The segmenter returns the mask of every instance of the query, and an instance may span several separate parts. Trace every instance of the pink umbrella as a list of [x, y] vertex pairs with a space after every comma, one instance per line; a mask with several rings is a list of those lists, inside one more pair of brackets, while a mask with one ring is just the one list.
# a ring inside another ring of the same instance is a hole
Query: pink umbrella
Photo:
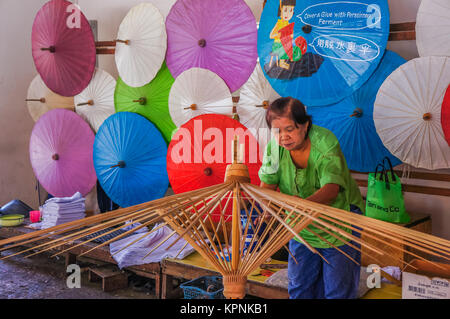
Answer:
[[169, 69], [175, 78], [185, 70], [195, 67], [207, 69], [216, 73], [224, 80], [232, 93], [240, 88], [248, 79], [254, 70], [257, 59], [257, 24], [252, 12], [243, 0], [211, 0], [207, 1], [189, 0], [178, 0], [171, 9], [166, 21], [168, 44], [166, 61]]
[[96, 50], [94, 37], [90, 26], [85, 16], [75, 5], [68, 1], [64, 0], [53, 0], [48, 2], [40, 9], [35, 18], [32, 30], [32, 54], [37, 70], [45, 83], [52, 91], [63, 96], [74, 96], [78, 94], [86, 88], [92, 78], [95, 67], [96, 59]]
[[82, 118], [72, 111], [61, 109], [54, 109], [42, 115], [35, 125], [31, 134], [30, 147], [30, 158], [33, 169], [38, 180], [49, 193], [58, 197], [64, 197], [71, 196], [78, 191], [84, 195], [90, 192], [96, 182], [96, 176], [93, 161], [93, 147], [95, 136], [88, 124]]

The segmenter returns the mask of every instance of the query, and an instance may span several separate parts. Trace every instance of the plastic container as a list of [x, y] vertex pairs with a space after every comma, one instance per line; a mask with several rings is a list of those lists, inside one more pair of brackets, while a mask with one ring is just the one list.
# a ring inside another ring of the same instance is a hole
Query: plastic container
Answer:
[[184, 299], [224, 299], [223, 293], [223, 289], [222, 277], [218, 276], [203, 276], [187, 282], [180, 285], [183, 290], [184, 294]]
[[40, 222], [41, 218], [41, 212], [39, 211], [30, 211], [29, 214], [30, 219], [31, 223], [35, 223]]
[[5, 227], [9, 227], [18, 226], [22, 224], [24, 220], [25, 216], [23, 215], [5, 215], [0, 217], [0, 226]]

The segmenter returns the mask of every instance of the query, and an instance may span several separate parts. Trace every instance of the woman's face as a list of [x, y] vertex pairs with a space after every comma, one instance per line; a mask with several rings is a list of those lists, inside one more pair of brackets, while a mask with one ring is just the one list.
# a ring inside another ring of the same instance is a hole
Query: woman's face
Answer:
[[305, 141], [305, 137], [307, 133], [308, 123], [302, 124], [296, 124], [291, 118], [287, 117], [275, 117], [272, 121], [272, 127], [275, 131], [275, 136], [277, 140], [279, 145], [280, 145], [289, 151], [298, 149], [302, 147]]
[[293, 17], [294, 13], [294, 6], [284, 5], [281, 9], [281, 15], [282, 19], [288, 21]]

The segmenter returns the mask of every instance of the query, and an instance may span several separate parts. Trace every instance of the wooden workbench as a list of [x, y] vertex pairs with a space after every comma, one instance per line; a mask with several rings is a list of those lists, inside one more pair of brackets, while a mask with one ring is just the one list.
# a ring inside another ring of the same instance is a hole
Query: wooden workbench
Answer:
[[[124, 269], [132, 272], [140, 276], [156, 280], [155, 281], [155, 294], [157, 298], [161, 298], [161, 266], [159, 262], [157, 263], [152, 263], [136, 266], [126, 267]], [[109, 250], [109, 246], [104, 246], [90, 252], [83, 256], [84, 257], [100, 262], [117, 265], [117, 262], [112, 257]], [[25, 226], [30, 223], [26, 218], [24, 226], [10, 227], [0, 227], [0, 238], [9, 238], [33, 232], [36, 230], [26, 227]], [[96, 244], [90, 243], [86, 243], [71, 250], [64, 254], [66, 261], [66, 266], [70, 264], [75, 264], [78, 256], [96, 246]], [[76, 242], [71, 244], [66, 244], [51, 251], [54, 253], [67, 249], [74, 246], [80, 242]], [[53, 238], [58, 238], [58, 235]]]
[[[172, 298], [178, 298], [182, 297], [181, 291], [174, 288], [173, 283], [173, 278], [180, 278], [190, 280], [203, 276], [221, 276], [220, 273], [216, 272], [211, 265], [196, 252], [195, 252], [182, 260], [174, 259], [164, 259], [162, 262], [162, 275], [161, 284], [162, 282], [161, 295], [161, 299]], [[265, 277], [260, 274], [260, 269], [258, 269], [248, 277], [247, 286], [247, 294], [256, 297], [268, 299], [288, 299], [289, 297], [287, 289], [282, 288], [265, 284], [264, 281], [269, 277]]]

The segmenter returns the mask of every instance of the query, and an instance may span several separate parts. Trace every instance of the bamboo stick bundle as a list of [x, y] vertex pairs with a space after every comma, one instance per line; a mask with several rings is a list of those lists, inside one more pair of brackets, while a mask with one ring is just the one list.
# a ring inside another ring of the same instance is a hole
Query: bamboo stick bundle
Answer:
[[[25, 245], [38, 244], [16, 254], [38, 250], [38, 253], [55, 249], [69, 243], [76, 243], [75, 247], [91, 241], [83, 238], [102, 229], [112, 227], [123, 228], [125, 221], [142, 222], [142, 228], [158, 222], [164, 222], [152, 230], [153, 231], [166, 224], [174, 231], [150, 250], [148, 255], [173, 236], [178, 236], [168, 248], [172, 247], [182, 237], [190, 244], [223, 276], [224, 294], [227, 298], [244, 298], [246, 291], [247, 277], [277, 251], [282, 248], [294, 237], [303, 240], [298, 234], [306, 228], [319, 238], [325, 240], [321, 234], [325, 233], [340, 241], [347, 242], [351, 248], [361, 251], [362, 245], [372, 252], [374, 259], [389, 254], [384, 250], [364, 241], [357, 235], [364, 232], [366, 236], [392, 249], [397, 250], [439, 266], [430, 260], [430, 256], [450, 260], [450, 241], [399, 226], [287, 195], [250, 184], [247, 166], [237, 163], [237, 143], [235, 143], [234, 162], [228, 166], [224, 183], [207, 188], [171, 196], [147, 203], [84, 219], [25, 235], [0, 241], [0, 251]], [[105, 243], [96, 246], [87, 252], [105, 245], [135, 231], [134, 229]], [[230, 204], [232, 208], [231, 228], [227, 222], [229, 216], [225, 215]], [[220, 222], [214, 223], [211, 216], [220, 210]], [[328, 262], [318, 251], [303, 241], [308, 248]], [[328, 243], [354, 262], [358, 263], [332, 243]], [[55, 254], [55, 256], [74, 248], [72, 246]], [[413, 248], [415, 252], [407, 251], [406, 246]]]

